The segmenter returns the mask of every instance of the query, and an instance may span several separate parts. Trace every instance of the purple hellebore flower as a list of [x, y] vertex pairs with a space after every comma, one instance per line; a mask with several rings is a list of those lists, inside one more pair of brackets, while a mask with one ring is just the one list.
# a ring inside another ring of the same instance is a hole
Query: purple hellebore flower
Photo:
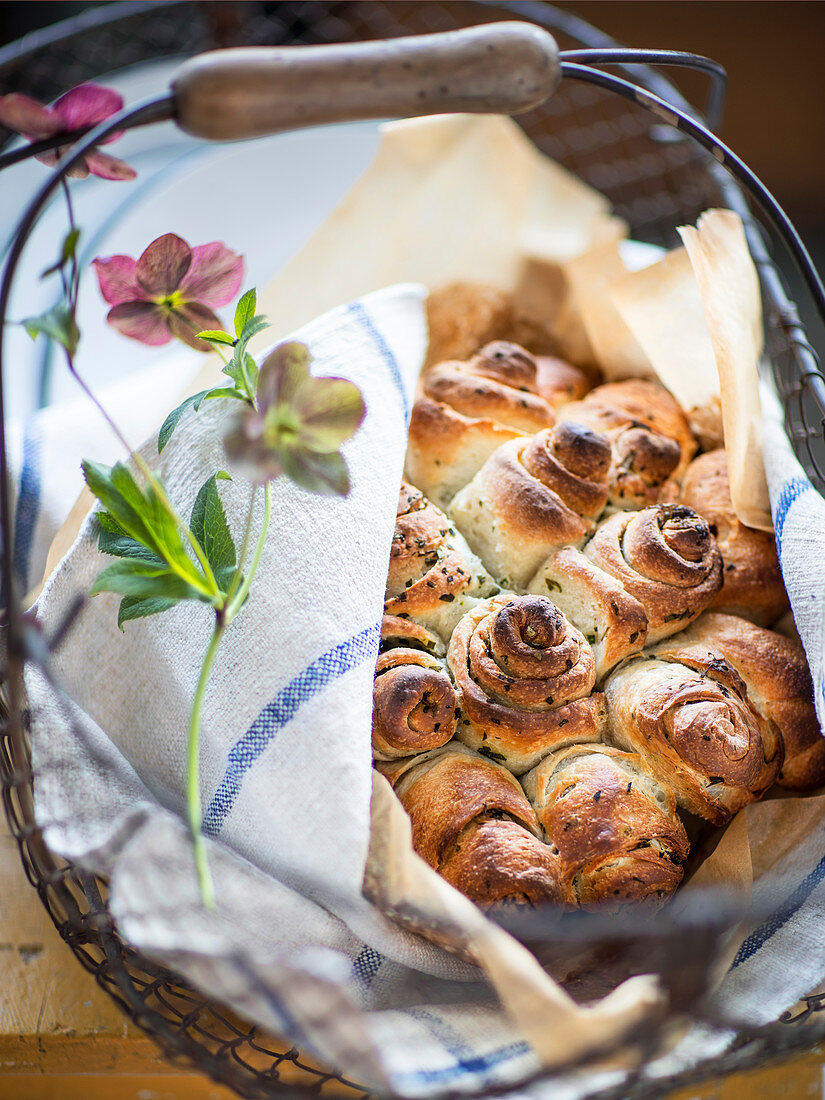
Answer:
[[243, 257], [217, 241], [191, 248], [180, 236], [169, 233], [154, 240], [137, 260], [125, 255], [98, 258], [93, 261], [102, 295], [111, 308], [106, 320], [125, 335], [151, 346], [165, 345], [175, 336], [196, 350], [208, 352], [214, 350], [209, 344], [197, 338], [197, 332], [222, 328], [222, 323], [210, 307], [222, 307], [235, 297], [242, 281], [244, 266]]
[[[92, 127], [120, 111], [124, 105], [123, 97], [111, 89], [90, 83], [80, 85], [61, 96], [50, 108], [26, 95], [17, 92], [0, 97], [0, 124], [33, 141]], [[77, 178], [85, 178], [91, 173], [101, 178], [112, 180], [130, 180], [135, 178], [136, 172], [122, 161], [99, 151], [96, 147], [69, 171], [68, 175]], [[68, 147], [61, 147], [36, 154], [36, 160], [53, 167]], [[103, 145], [115, 141], [123, 134], [121, 130], [105, 138]]]
[[303, 343], [287, 342], [276, 347], [262, 365], [258, 379], [256, 407], [247, 406], [236, 413], [224, 443], [227, 456], [240, 472], [254, 483], [264, 483], [284, 473], [301, 487], [316, 493], [346, 495], [350, 486], [346, 463], [339, 451], [340, 446], [353, 435], [362, 422], [366, 411], [362, 396], [356, 384], [340, 378], [312, 377], [309, 373], [310, 352]]

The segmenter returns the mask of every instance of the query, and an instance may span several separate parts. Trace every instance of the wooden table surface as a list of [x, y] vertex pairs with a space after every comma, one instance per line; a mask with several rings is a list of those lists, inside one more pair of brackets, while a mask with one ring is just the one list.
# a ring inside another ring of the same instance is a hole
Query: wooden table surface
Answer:
[[[228, 1100], [234, 1094], [202, 1077], [168, 1064], [153, 1043], [132, 1025], [80, 964], [59, 936], [34, 890], [26, 880], [15, 844], [0, 813], [0, 1100], [107, 1100], [116, 1095], [118, 1100]], [[825, 1051], [816, 1051], [764, 1070], [737, 1075], [673, 1094], [671, 1100], [742, 1100], [822, 1098]]]

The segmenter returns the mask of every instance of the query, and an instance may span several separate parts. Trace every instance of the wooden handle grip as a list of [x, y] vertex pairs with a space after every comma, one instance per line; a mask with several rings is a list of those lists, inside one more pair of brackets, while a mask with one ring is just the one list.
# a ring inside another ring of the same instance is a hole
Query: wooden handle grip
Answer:
[[299, 47], [254, 47], [222, 50], [202, 54], [182, 64], [173, 81], [177, 121], [184, 131], [204, 139], [226, 141], [245, 139], [318, 124], [373, 118], [406, 117], [455, 112], [518, 114], [537, 105], [554, 92], [560, 78], [557, 45], [549, 33], [527, 22], [499, 22], [452, 32], [369, 42]]

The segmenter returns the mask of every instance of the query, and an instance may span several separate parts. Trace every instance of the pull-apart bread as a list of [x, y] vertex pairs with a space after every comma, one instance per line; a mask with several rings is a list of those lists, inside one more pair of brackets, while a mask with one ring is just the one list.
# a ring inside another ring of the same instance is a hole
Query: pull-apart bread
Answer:
[[[690, 845], [680, 812], [720, 826], [775, 784], [808, 791], [825, 784], [825, 743], [818, 725], [804, 652], [797, 643], [768, 629], [788, 608], [772, 534], [745, 528], [732, 509], [725, 451], [700, 454], [685, 413], [662, 384], [637, 379], [594, 386], [582, 370], [514, 344], [512, 308], [492, 291], [451, 321], [446, 306], [460, 301], [455, 292], [430, 302], [438, 344], [445, 352], [425, 369], [411, 422], [407, 466], [390, 558], [381, 649], [375, 679], [373, 743], [376, 765], [388, 776], [411, 819], [415, 850], [453, 885], [483, 907], [550, 902], [570, 908], [664, 902], [682, 880]], [[537, 338], [535, 352], [550, 350]]]

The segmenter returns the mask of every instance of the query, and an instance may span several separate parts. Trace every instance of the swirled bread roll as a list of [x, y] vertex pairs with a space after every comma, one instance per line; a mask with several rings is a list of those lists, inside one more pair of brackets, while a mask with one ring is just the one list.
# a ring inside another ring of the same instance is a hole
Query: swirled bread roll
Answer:
[[413, 760], [407, 768], [380, 768], [387, 774], [411, 820], [413, 845], [418, 854], [451, 884], [483, 908], [505, 904], [537, 904], [560, 900], [558, 857], [541, 839], [536, 815], [517, 781], [503, 768], [460, 745], [452, 745]]
[[707, 521], [715, 537], [724, 561], [723, 585], [710, 605], [711, 609], [745, 618], [761, 626], [771, 626], [788, 611], [789, 603], [778, 561], [775, 539], [772, 533], [750, 528], [741, 523], [735, 514], [731, 500], [727, 456], [725, 450], [717, 450], [695, 458], [687, 469], [681, 491], [681, 501], [693, 509]]
[[682, 505], [661, 504], [636, 512], [615, 514], [603, 522], [584, 549], [584, 554], [601, 569], [615, 577], [644, 607], [648, 621], [647, 640], [650, 644], [680, 631], [706, 609], [722, 586], [722, 559], [707, 523], [691, 509]]
[[[493, 450], [506, 441], [541, 430], [555, 423], [554, 408], [568, 400], [571, 392], [588, 389], [583, 375], [560, 361], [546, 358], [539, 361], [519, 345], [495, 340], [467, 361], [443, 361], [423, 372], [420, 393], [411, 415], [406, 465], [407, 477], [442, 508], [475, 474]], [[571, 371], [579, 375], [579, 385], [567, 375]]]
[[684, 412], [669, 392], [659, 383], [642, 379], [630, 379], [596, 387], [580, 401], [563, 407], [559, 414], [559, 420], [571, 419], [607, 435], [611, 441], [613, 449], [609, 506], [619, 510], [643, 508], [660, 500], [662, 488], [673, 478], [679, 480], [696, 450], [696, 443]]
[[375, 759], [388, 759], [407, 756], [440, 747], [451, 738], [455, 730], [458, 714], [453, 686], [441, 662], [420, 650], [396, 648], [379, 654], [374, 684], [372, 740]]
[[641, 754], [655, 777], [675, 794], [679, 806], [720, 826], [745, 805], [759, 798], [775, 780], [782, 763], [782, 741], [773, 723], [763, 718], [751, 701], [742, 678], [718, 651], [674, 639], [650, 650], [612, 673], [605, 685], [610, 739], [623, 749]]
[[450, 641], [447, 658], [462, 713], [456, 736], [464, 743], [502, 764], [517, 775], [533, 767], [546, 753], [570, 743], [599, 740], [604, 726], [604, 701], [601, 693], [591, 694], [595, 681], [595, 659], [586, 641], [550, 600], [539, 596], [500, 596], [480, 603], [459, 622]]
[[496, 449], [470, 483], [456, 495], [448, 511], [486, 567], [504, 587], [523, 590], [541, 563], [554, 550], [565, 545], [581, 546], [595, 528], [595, 521], [607, 504], [611, 449], [607, 437], [567, 420], [528, 439], [513, 440]]
[[446, 646], [443, 640], [420, 624], [399, 616], [389, 615], [384, 615], [382, 619], [381, 634], [381, 651], [400, 646], [418, 649], [435, 656], [444, 656], [446, 652]]
[[399, 499], [396, 526], [391, 547], [384, 611], [386, 615], [411, 618], [447, 640], [460, 616], [478, 599], [498, 590], [461, 536], [454, 529], [446, 516], [411, 485], [402, 483]]
[[524, 788], [534, 807], [549, 842], [558, 850], [562, 871], [561, 880], [566, 902], [586, 907], [667, 898], [680, 883], [690, 844], [677, 813], [675, 797], [657, 780], [642, 756], [602, 745], [576, 745], [552, 754], [521, 779]]
[[542, 564], [528, 586], [528, 592], [549, 596], [576, 628], [580, 630], [592, 648], [595, 658], [597, 683], [624, 658], [643, 649], [647, 640], [648, 621], [644, 606], [625, 589], [621, 582], [597, 566], [587, 557], [573, 547], [564, 547], [553, 554]]
[[798, 642], [734, 616], [708, 612], [673, 642], [706, 646], [708, 651], [721, 653], [745, 681], [751, 702], [762, 715], [776, 725], [784, 743], [784, 761], [777, 780], [780, 786], [795, 790], [809, 790], [825, 784], [825, 743], [815, 711], [812, 682], [804, 651]]

